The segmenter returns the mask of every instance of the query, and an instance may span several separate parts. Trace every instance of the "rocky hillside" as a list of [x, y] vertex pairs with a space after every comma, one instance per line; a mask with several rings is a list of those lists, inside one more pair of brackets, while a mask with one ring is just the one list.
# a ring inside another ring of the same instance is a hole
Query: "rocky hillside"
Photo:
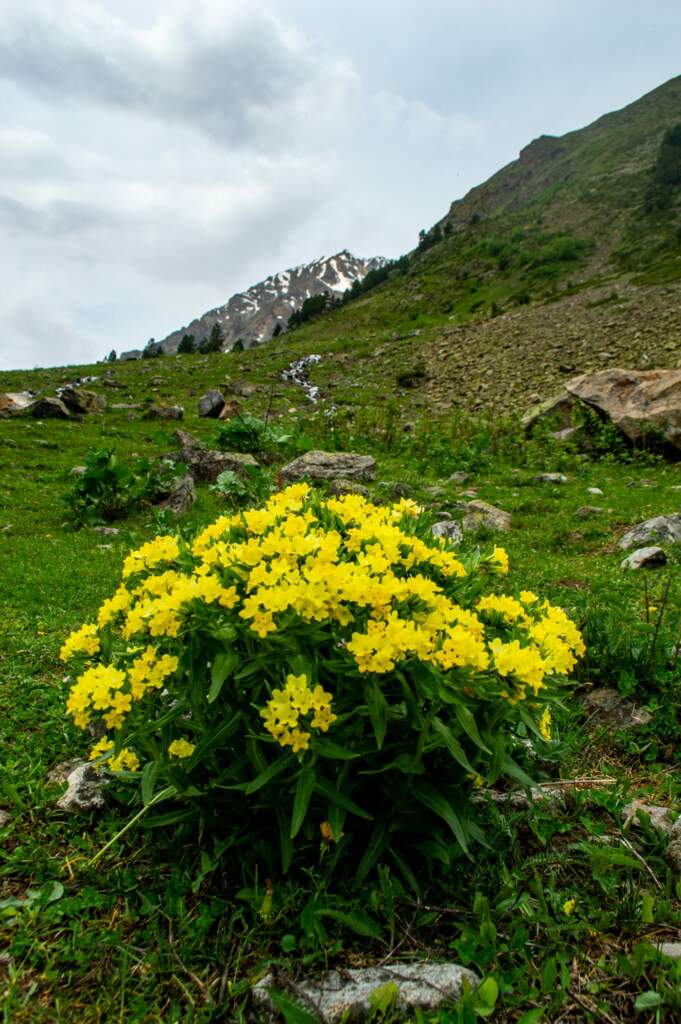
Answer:
[[385, 261], [380, 257], [361, 259], [344, 250], [330, 257], [323, 257], [312, 262], [276, 274], [232, 297], [223, 305], [207, 312], [187, 325], [171, 333], [160, 344], [165, 353], [175, 353], [184, 334], [192, 334], [197, 345], [210, 334], [215, 323], [219, 324], [224, 334], [224, 347], [227, 351], [239, 338], [247, 349], [270, 339], [277, 325], [284, 329], [292, 313], [300, 309], [307, 298], [327, 292], [339, 297], [357, 281], [361, 281], [369, 271], [384, 265]]

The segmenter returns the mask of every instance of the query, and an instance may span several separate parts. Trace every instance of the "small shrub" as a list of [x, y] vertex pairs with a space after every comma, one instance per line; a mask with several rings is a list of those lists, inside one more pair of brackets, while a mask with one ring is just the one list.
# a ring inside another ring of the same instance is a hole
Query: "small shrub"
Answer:
[[219, 475], [215, 484], [211, 485], [210, 490], [216, 493], [233, 505], [238, 507], [250, 505], [263, 500], [273, 489], [270, 477], [260, 468], [245, 466], [241, 474], [228, 470]]
[[64, 643], [62, 658], [79, 665], [67, 708], [80, 728], [102, 724], [108, 733], [93, 746], [90, 759], [105, 763], [141, 795], [144, 813], [165, 802], [166, 809], [149, 823], [181, 824], [219, 834], [223, 849], [287, 869], [296, 850], [307, 863], [326, 847], [363, 878], [379, 858], [391, 858], [398, 868], [416, 853], [429, 862], [457, 857], [482, 835], [474, 819], [471, 788], [507, 776], [530, 783], [508, 752], [520, 727], [540, 739], [550, 737], [551, 710], [583, 645], [566, 613], [524, 590], [517, 599], [493, 592], [509, 563], [502, 549], [462, 562], [448, 541], [434, 541], [417, 506], [408, 501], [380, 509], [357, 495], [325, 500], [302, 483], [274, 495], [264, 507], [219, 518], [188, 544], [176, 536], [159, 536], [127, 556], [121, 586], [96, 615]]
[[112, 448], [87, 451], [84, 473], [79, 474], [70, 490], [64, 496], [70, 521], [77, 527], [112, 521], [125, 517], [145, 503], [151, 503], [169, 490], [179, 468], [171, 464], [140, 459], [131, 464], [122, 463]]
[[248, 412], [243, 412], [225, 423], [219, 425], [216, 437], [216, 444], [221, 450], [238, 452], [256, 455], [271, 454], [278, 449], [280, 450], [290, 442], [291, 436]]

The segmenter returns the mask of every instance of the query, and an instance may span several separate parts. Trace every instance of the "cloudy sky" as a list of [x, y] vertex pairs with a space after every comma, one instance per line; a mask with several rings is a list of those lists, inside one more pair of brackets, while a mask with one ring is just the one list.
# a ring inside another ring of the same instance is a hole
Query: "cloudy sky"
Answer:
[[396, 256], [414, 246], [418, 231], [443, 215], [450, 202], [515, 157], [522, 146], [541, 133], [559, 134], [583, 125], [681, 73], [681, 3], [673, 0], [424, 0], [345, 0], [341, 5], [298, 0], [0, 0], [0, 368], [84, 362], [159, 338], [271, 273], [347, 247], [357, 254]]

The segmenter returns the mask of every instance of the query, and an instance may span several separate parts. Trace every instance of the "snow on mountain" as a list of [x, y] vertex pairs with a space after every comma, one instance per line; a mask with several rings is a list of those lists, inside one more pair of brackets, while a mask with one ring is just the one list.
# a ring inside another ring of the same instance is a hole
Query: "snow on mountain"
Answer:
[[277, 324], [284, 330], [291, 314], [301, 307], [306, 298], [325, 292], [340, 296], [357, 280], [362, 280], [370, 270], [383, 266], [386, 261], [381, 257], [361, 259], [344, 250], [330, 257], [322, 257], [310, 263], [279, 272], [233, 296], [223, 305], [207, 312], [187, 325], [169, 334], [160, 344], [165, 353], [175, 353], [184, 334], [192, 334], [197, 345], [209, 335], [215, 323], [219, 323], [224, 333], [224, 347], [227, 351], [240, 338], [247, 349], [271, 339]]

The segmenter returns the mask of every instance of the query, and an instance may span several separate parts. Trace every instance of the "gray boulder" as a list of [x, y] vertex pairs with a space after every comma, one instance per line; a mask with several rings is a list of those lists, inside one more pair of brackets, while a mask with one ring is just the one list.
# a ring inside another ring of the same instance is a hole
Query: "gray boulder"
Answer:
[[605, 509], [599, 506], [582, 506], [577, 509], [576, 515], [580, 518], [585, 519], [600, 515], [604, 513]]
[[[393, 986], [397, 1009], [403, 1011], [416, 1008], [427, 1011], [435, 1010], [442, 1002], [459, 1000], [466, 982], [473, 990], [480, 981], [473, 971], [453, 963], [417, 962], [396, 964], [328, 971], [319, 978], [293, 982], [287, 978], [284, 986], [288, 995], [308, 1010], [316, 1014], [324, 1024], [337, 1024], [341, 1022], [363, 1020], [372, 1012], [371, 996], [378, 989]], [[268, 973], [253, 986], [252, 994], [256, 1007], [274, 1012], [275, 1008], [267, 990], [279, 987], [276, 973]]]
[[565, 386], [567, 393], [593, 409], [616, 426], [633, 442], [641, 441], [653, 434], [674, 448], [681, 449], [681, 369], [628, 370], [619, 368], [614, 368], [580, 376], [569, 381]]
[[655, 568], [663, 566], [667, 563], [667, 556], [662, 548], [654, 546], [649, 546], [637, 549], [621, 562], [621, 569], [637, 570], [644, 568]]
[[[97, 769], [90, 763], [81, 763], [71, 769], [66, 776], [67, 789], [56, 803], [60, 809], [74, 813], [83, 813], [104, 808], [106, 802], [103, 790], [107, 782]], [[56, 781], [56, 775], [51, 776]]]
[[89, 390], [85, 390], [70, 386], [60, 389], [59, 396], [70, 412], [77, 414], [98, 413], [104, 412], [107, 406], [107, 401], [105, 397]]
[[328, 492], [330, 496], [340, 496], [348, 494], [356, 494], [365, 497], [369, 497], [369, 490], [363, 485], [354, 481], [342, 478], [331, 481]]
[[142, 420], [160, 419], [168, 421], [171, 420], [182, 420], [185, 412], [181, 406], [151, 406], [145, 411], [141, 417]]
[[638, 812], [645, 814], [650, 820], [652, 826], [664, 834], [671, 835], [673, 831], [677, 816], [670, 811], [668, 807], [657, 805], [651, 805], [640, 799], [635, 799], [622, 808], [621, 814], [625, 827], [638, 824]]
[[476, 498], [466, 504], [466, 513], [463, 520], [463, 532], [473, 532], [483, 528], [503, 532], [509, 532], [511, 528], [511, 515], [507, 512]]
[[169, 511], [178, 517], [184, 515], [194, 503], [196, 499], [196, 493], [193, 476], [189, 472], [175, 481], [172, 489], [158, 504], [158, 508]]
[[572, 427], [572, 416], [575, 405], [575, 399], [566, 390], [532, 407], [522, 419], [522, 425], [527, 433], [531, 434], [535, 427], [541, 423], [546, 423], [554, 426], [556, 430], [564, 430]]
[[198, 416], [204, 418], [219, 418], [220, 414], [225, 406], [225, 399], [221, 392], [217, 390], [211, 389], [202, 396], [198, 403]]
[[651, 518], [633, 527], [622, 536], [619, 542], [619, 547], [624, 550], [653, 541], [673, 544], [681, 541], [681, 514], [676, 513], [669, 515], [664, 515]]
[[463, 538], [463, 531], [462, 524], [455, 520], [442, 520], [432, 525], [431, 532], [435, 538], [440, 538], [444, 537], [456, 544], [461, 542]]
[[317, 450], [308, 452], [283, 467], [280, 473], [282, 480], [289, 482], [301, 481], [306, 478], [313, 480], [334, 480], [340, 478], [353, 481], [366, 481], [375, 479], [375, 460], [370, 456], [341, 452], [326, 452]]
[[174, 437], [181, 446], [179, 451], [168, 454], [165, 459], [175, 462], [182, 462], [187, 466], [187, 470], [196, 484], [203, 483], [214, 483], [222, 472], [229, 470], [236, 472], [243, 473], [251, 468], [258, 468], [258, 464], [252, 455], [237, 453], [210, 450], [202, 442], [186, 431], [176, 429]]
[[617, 691], [611, 688], [603, 687], [594, 689], [581, 699], [582, 706], [589, 715], [589, 722], [596, 727], [611, 728], [625, 730], [644, 725], [652, 720], [652, 715], [632, 702], [621, 697]]
[[37, 419], [69, 419], [70, 415], [69, 411], [65, 404], [58, 398], [46, 397], [35, 402], [30, 409], [31, 415]]

